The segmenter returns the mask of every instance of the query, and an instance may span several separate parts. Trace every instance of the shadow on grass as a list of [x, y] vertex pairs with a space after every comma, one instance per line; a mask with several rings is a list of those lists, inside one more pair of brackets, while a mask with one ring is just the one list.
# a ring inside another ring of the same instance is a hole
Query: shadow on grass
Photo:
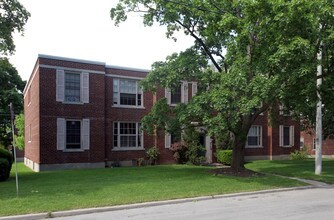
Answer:
[[253, 170], [258, 172], [276, 174], [288, 176], [292, 177], [296, 177], [321, 181], [328, 183], [334, 183], [334, 160], [328, 159], [324, 159], [322, 163], [322, 175], [315, 175], [315, 163], [314, 159], [308, 159], [306, 160], [294, 160], [260, 161], [255, 161], [247, 164], [246, 167]]

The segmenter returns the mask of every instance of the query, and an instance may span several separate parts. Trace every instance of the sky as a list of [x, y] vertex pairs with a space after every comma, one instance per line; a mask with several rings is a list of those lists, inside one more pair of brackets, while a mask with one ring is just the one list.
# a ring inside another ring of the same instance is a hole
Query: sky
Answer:
[[127, 21], [116, 27], [110, 17], [110, 9], [117, 4], [118, 0], [18, 0], [32, 14], [25, 27], [24, 36], [20, 34], [14, 34], [14, 41], [16, 46], [16, 50], [15, 54], [9, 57], [12, 64], [15, 66], [23, 80], [28, 80], [38, 56], [40, 54], [104, 62], [109, 65], [113, 65], [143, 69], [150, 69], [152, 62], [164, 60], [167, 56], [175, 52], [183, 51], [194, 43], [192, 38], [181, 33], [176, 35], [178, 40], [175, 42], [171, 39], [167, 39], [165, 33], [166, 28], [156, 25], [152, 27], [144, 27], [140, 14], [132, 14]]

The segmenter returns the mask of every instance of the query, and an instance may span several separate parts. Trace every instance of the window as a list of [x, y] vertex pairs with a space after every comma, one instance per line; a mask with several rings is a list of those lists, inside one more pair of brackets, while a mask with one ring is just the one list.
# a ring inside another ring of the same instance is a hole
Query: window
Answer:
[[66, 122], [66, 149], [80, 149], [81, 147], [81, 121], [73, 121], [69, 120], [67, 121]]
[[28, 142], [31, 142], [32, 140], [31, 128], [31, 124], [29, 124], [28, 129]]
[[181, 97], [182, 93], [181, 90], [181, 86], [177, 86], [179, 87], [176, 87], [172, 89], [171, 90], [171, 104], [176, 104], [181, 103]]
[[180, 141], [181, 141], [182, 138], [180, 137], [182, 136], [180, 131], [176, 132], [168, 133], [165, 135], [165, 148], [170, 148], [172, 144], [176, 143]]
[[262, 128], [263, 127], [255, 125], [257, 126], [251, 126], [251, 128], [249, 130], [247, 138], [247, 144], [246, 146], [250, 148], [253, 147], [262, 147]]
[[57, 118], [57, 149], [59, 150], [68, 151], [87, 150], [89, 149], [90, 141], [90, 121], [89, 119], [85, 119], [79, 120], [71, 119]]
[[279, 114], [285, 116], [291, 116], [292, 114], [292, 113], [287, 107], [283, 105], [279, 105]]
[[316, 150], [316, 138], [313, 138], [313, 150]]
[[170, 105], [174, 106], [180, 103], [188, 103], [188, 84], [187, 82], [183, 82], [179, 85], [181, 86], [177, 86], [171, 89], [166, 89], [166, 93], [167, 103]]
[[280, 125], [279, 130], [280, 130], [279, 133], [280, 137], [279, 141], [280, 146], [285, 147], [290, 147], [294, 146], [294, 126], [286, 126]]
[[118, 122], [117, 122], [115, 122], [114, 125], [114, 139], [113, 137], [114, 143], [113, 141], [114, 148], [125, 149], [129, 149], [143, 148], [143, 135], [141, 129], [141, 124], [139, 123]]
[[31, 86], [30, 84], [28, 91], [28, 105], [32, 104], [31, 103]]
[[56, 79], [56, 85], [57, 83], [56, 90], [56, 100], [60, 102], [71, 103], [89, 103], [89, 73], [85, 72], [79, 72], [59, 70], [59, 69], [55, 72], [57, 72]]
[[74, 73], [65, 73], [65, 101], [68, 102], [80, 102], [80, 74]]
[[142, 94], [142, 90], [139, 85], [139, 81], [131, 80], [114, 79], [113, 82], [113, 103], [114, 105], [133, 106], [141, 106], [143, 105]]

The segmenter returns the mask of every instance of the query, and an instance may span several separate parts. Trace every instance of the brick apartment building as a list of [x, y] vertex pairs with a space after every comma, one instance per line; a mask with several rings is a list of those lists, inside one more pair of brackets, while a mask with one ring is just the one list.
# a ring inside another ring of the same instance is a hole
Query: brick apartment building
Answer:
[[[156, 145], [160, 152], [158, 164], [175, 163], [172, 154], [169, 148], [173, 139], [170, 135], [159, 132], [157, 136], [150, 136], [140, 131], [142, 117], [149, 113], [156, 100], [166, 97], [170, 105], [174, 105], [180, 102], [186, 103], [192, 96], [196, 95], [197, 87], [196, 82], [184, 82], [180, 84], [180, 89], [173, 91], [162, 89], [155, 93], [142, 91], [139, 86], [139, 82], [148, 74], [147, 70], [105, 65], [105, 63], [44, 55], [39, 55], [32, 73], [24, 91], [25, 137], [25, 164], [35, 171], [75, 168], [89, 168], [104, 167], [116, 162], [122, 165], [133, 165], [137, 159], [146, 157], [144, 150]], [[299, 149], [300, 134], [299, 124], [283, 114], [279, 116], [280, 126], [270, 128], [266, 112], [257, 118], [249, 132], [246, 150], [246, 159], [279, 159], [285, 157], [294, 149]], [[204, 136], [202, 145], [205, 145], [207, 162], [215, 161], [215, 148], [210, 137]]]

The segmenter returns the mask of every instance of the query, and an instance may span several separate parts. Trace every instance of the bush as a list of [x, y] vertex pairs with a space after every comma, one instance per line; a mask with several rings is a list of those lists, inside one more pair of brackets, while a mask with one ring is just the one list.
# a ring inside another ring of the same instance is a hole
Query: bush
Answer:
[[0, 148], [0, 158], [4, 158], [7, 159], [10, 164], [14, 163], [13, 162], [13, 156], [11, 152], [5, 149]]
[[0, 158], [0, 181], [4, 181], [8, 179], [10, 174], [11, 167], [7, 159], [3, 158]]
[[304, 160], [308, 158], [308, 155], [306, 150], [296, 150], [290, 153], [290, 159], [293, 160]]
[[188, 161], [187, 158], [186, 151], [187, 153], [188, 148], [184, 142], [182, 141], [178, 142], [177, 142], [171, 145], [170, 149], [173, 153], [174, 152], [173, 156], [176, 161], [180, 164], [184, 164]]
[[4, 181], [8, 179], [9, 177], [12, 166], [13, 161], [13, 157], [9, 150], [1, 149], [0, 147], [0, 181]]
[[156, 159], [157, 160], [160, 153], [159, 154], [159, 149], [156, 147], [153, 147], [149, 148], [146, 152], [146, 154], [149, 160], [152, 165], [155, 164]]
[[200, 145], [189, 145], [188, 147], [188, 151], [186, 153], [187, 162], [195, 165], [199, 165], [205, 161], [206, 160], [205, 155], [205, 153], [206, 151], [204, 147]]
[[232, 163], [232, 150], [218, 150], [216, 154], [218, 162], [219, 162], [225, 165], [231, 165]]

